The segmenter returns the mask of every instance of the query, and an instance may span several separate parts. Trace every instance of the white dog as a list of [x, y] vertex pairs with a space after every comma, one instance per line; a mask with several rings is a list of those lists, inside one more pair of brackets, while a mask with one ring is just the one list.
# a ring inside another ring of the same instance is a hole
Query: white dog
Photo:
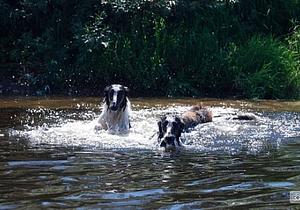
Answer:
[[96, 131], [102, 129], [107, 130], [112, 133], [125, 133], [129, 132], [130, 126], [129, 116], [131, 109], [131, 105], [129, 100], [127, 97], [129, 89], [122, 85], [116, 84], [108, 86], [104, 89], [104, 101], [103, 105], [102, 112], [98, 120], [98, 124], [95, 127]]

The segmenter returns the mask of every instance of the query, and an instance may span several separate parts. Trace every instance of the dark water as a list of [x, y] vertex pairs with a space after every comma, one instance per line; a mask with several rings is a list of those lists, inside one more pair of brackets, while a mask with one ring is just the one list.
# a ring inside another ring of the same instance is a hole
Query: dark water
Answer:
[[[273, 209], [300, 208], [300, 204], [290, 204], [288, 192], [300, 190], [300, 102], [259, 101], [255, 102], [244, 101], [179, 99], [138, 99], [132, 100], [132, 132], [126, 136], [111, 135], [105, 132], [94, 133], [93, 126], [100, 111], [100, 99], [90, 98], [66, 99], [59, 98], [42, 99], [30, 98], [32, 99], [0, 99], [0, 209], [76, 208], [81, 209], [191, 209], [254, 208]], [[198, 126], [191, 132], [184, 135], [186, 149], [177, 154], [171, 155], [162, 151], [155, 145], [156, 139], [151, 137], [156, 133], [156, 122], [160, 115], [167, 113], [181, 113], [189, 106], [202, 101], [214, 112], [214, 122]], [[259, 116], [259, 120], [255, 122], [230, 120], [238, 112], [251, 112]]]

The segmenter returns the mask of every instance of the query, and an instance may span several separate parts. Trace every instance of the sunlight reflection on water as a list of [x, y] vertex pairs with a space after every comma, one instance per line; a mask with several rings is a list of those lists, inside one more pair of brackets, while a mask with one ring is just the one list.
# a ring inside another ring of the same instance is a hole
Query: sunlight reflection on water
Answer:
[[[289, 201], [289, 191], [300, 189], [300, 178], [299, 151], [300, 143], [299, 102], [258, 101], [258, 102], [211, 100], [203, 101], [214, 113], [214, 122], [200, 125], [183, 136], [187, 148], [177, 155], [172, 155], [162, 152], [156, 145], [156, 137], [151, 138], [157, 131], [157, 121], [161, 115], [168, 113], [179, 114], [187, 109], [191, 105], [199, 103], [200, 99], [166, 99], [162, 100], [152, 99], [135, 99], [131, 119], [132, 129], [128, 135], [113, 135], [103, 131], [95, 132], [93, 128], [100, 111], [100, 99], [91, 98], [71, 99], [33, 99], [0, 101], [1, 118], [0, 123], [0, 164], [0, 209], [39, 209], [43, 208], [98, 209], [188, 209], [264, 208], [275, 209], [287, 209], [299, 206], [292, 206]], [[230, 118], [238, 112], [251, 112], [259, 116], [259, 121], [235, 121]]]
[[[160, 116], [167, 114], [179, 114], [188, 109], [188, 106], [171, 105], [166, 107], [158, 107], [133, 109], [131, 116], [131, 131], [125, 135], [113, 135], [103, 130], [95, 132], [94, 127], [97, 120], [98, 113], [90, 111], [74, 112], [67, 113], [48, 109], [33, 109], [27, 110], [28, 114], [22, 129], [12, 129], [9, 135], [14, 136], [25, 137], [29, 140], [31, 144], [47, 144], [73, 146], [79, 146], [93, 148], [105, 148], [103, 149], [115, 148], [158, 149], [157, 144], [157, 122]], [[254, 112], [258, 117], [258, 121], [241, 121], [233, 120], [232, 117], [242, 110], [234, 108], [216, 107], [209, 107], [213, 113], [214, 118], [212, 123], [201, 124], [196, 127], [190, 132], [183, 134], [182, 138], [185, 143], [187, 149], [206, 151], [223, 151], [231, 153], [238, 153], [242, 152], [251, 153], [256, 153], [264, 149], [276, 148], [280, 145], [283, 139], [298, 136], [300, 131], [299, 124], [299, 117], [297, 113], [282, 113]]]

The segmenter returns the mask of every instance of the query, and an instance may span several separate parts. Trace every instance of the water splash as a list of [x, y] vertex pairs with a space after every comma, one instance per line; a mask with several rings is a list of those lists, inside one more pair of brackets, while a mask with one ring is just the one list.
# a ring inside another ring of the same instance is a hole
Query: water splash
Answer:
[[[95, 131], [94, 129], [99, 113], [88, 110], [78, 110], [68, 111], [44, 109], [28, 109], [21, 128], [11, 130], [9, 135], [25, 138], [33, 145], [47, 144], [54, 145], [77, 146], [93, 148], [103, 148], [107, 149], [116, 148], [158, 149], [156, 133], [157, 131], [157, 122], [160, 116], [166, 114], [178, 114], [188, 109], [188, 106], [174, 106], [146, 108], [134, 107], [131, 116], [131, 123], [132, 127], [130, 133], [125, 135], [114, 135], [110, 134], [106, 131]], [[232, 117], [242, 110], [232, 108], [216, 107], [211, 107], [214, 117], [213, 122], [199, 125], [190, 132], [183, 135], [187, 150], [199, 150], [205, 152], [220, 152], [239, 153], [244, 152], [254, 154], [263, 151], [276, 148], [289, 138], [300, 136], [299, 117], [299, 113], [285, 112], [256, 112], [260, 119], [256, 121], [241, 121], [233, 120]]]

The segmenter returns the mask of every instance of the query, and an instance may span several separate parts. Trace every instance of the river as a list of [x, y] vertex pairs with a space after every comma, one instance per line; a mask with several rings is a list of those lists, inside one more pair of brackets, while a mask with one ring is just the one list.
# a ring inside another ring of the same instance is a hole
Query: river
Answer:
[[[207, 99], [170, 99], [138, 98], [132, 99], [131, 130], [128, 135], [113, 135], [104, 131], [94, 132], [94, 126], [101, 111], [101, 98], [66, 98], [60, 97], [40, 98], [0, 98], [0, 209], [76, 208], [81, 209], [185, 209], [246, 208], [300, 208], [300, 202], [290, 203], [290, 192], [300, 190], [300, 101], [250, 101]], [[190, 132], [184, 134], [185, 148], [177, 154], [166, 153], [157, 146], [157, 122], [160, 116], [168, 113], [179, 114], [198, 102], [206, 105], [214, 114], [213, 122], [199, 125]], [[231, 117], [240, 112], [250, 112], [259, 116], [257, 121], [234, 121]]]

